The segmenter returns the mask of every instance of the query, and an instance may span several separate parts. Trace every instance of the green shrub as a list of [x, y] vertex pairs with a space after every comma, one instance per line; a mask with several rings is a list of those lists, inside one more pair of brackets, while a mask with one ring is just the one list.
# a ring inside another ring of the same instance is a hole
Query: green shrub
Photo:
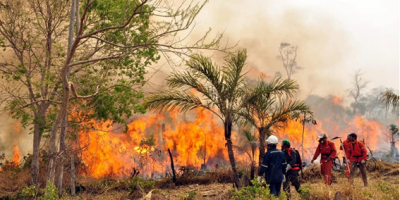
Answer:
[[306, 200], [310, 199], [311, 195], [310, 190], [311, 192], [311, 187], [310, 183], [307, 183], [307, 184], [299, 188], [301, 197], [303, 199], [308, 199]]
[[54, 200], [58, 199], [58, 191], [55, 185], [54, 185], [49, 181], [47, 181], [47, 184], [45, 189], [45, 193], [43, 197], [44, 200]]
[[30, 185], [32, 186], [25, 186], [19, 194], [19, 197], [26, 198], [34, 198], [38, 195], [38, 191], [35, 185]]
[[286, 199], [286, 194], [282, 191], [281, 190], [281, 195], [277, 198], [270, 194], [270, 192], [267, 184], [267, 187], [262, 186], [256, 179], [250, 181], [254, 185], [252, 186], [248, 186], [244, 187], [239, 190], [234, 189], [231, 194], [233, 199], [238, 200], [247, 200], [252, 199], [250, 200], [256, 199]]
[[398, 199], [399, 197], [399, 191], [397, 187], [393, 187], [398, 185], [394, 185], [394, 186], [388, 183], [389, 182], [378, 181], [378, 182], [373, 184], [374, 187], [383, 192], [384, 196], [384, 199]]

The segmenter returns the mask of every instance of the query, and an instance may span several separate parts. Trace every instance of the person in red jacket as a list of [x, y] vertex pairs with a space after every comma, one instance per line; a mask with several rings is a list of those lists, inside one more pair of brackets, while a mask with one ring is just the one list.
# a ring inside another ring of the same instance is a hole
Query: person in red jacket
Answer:
[[343, 142], [340, 147], [340, 150], [344, 150], [345, 154], [346, 162], [346, 177], [349, 178], [350, 176], [350, 169], [351, 165], [350, 158], [350, 146], [351, 142], [348, 140], [350, 140], [349, 137], [350, 139], [350, 134], [346, 137], [348, 138], [344, 141]]
[[331, 183], [331, 172], [333, 163], [333, 159], [335, 159], [336, 155], [336, 149], [334, 143], [328, 140], [326, 134], [323, 133], [318, 136], [319, 138], [319, 144], [316, 150], [313, 158], [311, 162], [312, 163], [316, 160], [319, 155], [321, 154], [321, 161], [320, 159], [321, 167], [321, 174], [324, 176], [325, 184], [330, 185]]
[[351, 142], [350, 149], [350, 158], [351, 164], [350, 175], [350, 179], [351, 184], [353, 184], [353, 180], [356, 173], [356, 168], [359, 167], [362, 177], [364, 184], [364, 186], [368, 187], [368, 182], [367, 177], [366, 170], [367, 152], [364, 144], [361, 142], [357, 140], [357, 135], [356, 133], [352, 133], [348, 136], [350, 136], [350, 140], [349, 141]]

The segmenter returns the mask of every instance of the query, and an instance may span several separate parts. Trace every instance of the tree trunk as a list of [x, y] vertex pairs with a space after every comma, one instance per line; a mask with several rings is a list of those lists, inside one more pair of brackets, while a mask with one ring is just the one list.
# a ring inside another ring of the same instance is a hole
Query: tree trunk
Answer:
[[[64, 92], [63, 106], [61, 111], [59, 112], [63, 114], [61, 123], [60, 142], [59, 156], [58, 157], [59, 161], [57, 163], [56, 177], [58, 178], [56, 185], [58, 189], [58, 195], [61, 199], [62, 195], [63, 170], [65, 148], [65, 139], [67, 128], [68, 114], [67, 110], [68, 106], [69, 92], [69, 85], [68, 81], [70, 74], [70, 69], [68, 65], [66, 65], [63, 70], [62, 76], [63, 80]], [[75, 16], [75, 12], [77, 8], [76, 3], [79, 0], [72, 0], [70, 20], [69, 30], [68, 47], [68, 55], [71, 60], [72, 55], [71, 53], [72, 49], [73, 41]], [[67, 60], [67, 64], [70, 61]]]
[[255, 176], [255, 161], [253, 160], [252, 159], [251, 168], [250, 174], [251, 172], [250, 176], [250, 179], [253, 180]]
[[175, 172], [173, 158], [170, 150], [168, 147], [168, 151], [170, 158], [171, 164], [171, 168], [173, 175], [173, 181], [175, 185], [177, 185], [176, 180], [176, 176]]
[[259, 128], [258, 127], [259, 135], [259, 165], [260, 167], [263, 161], [263, 157], [265, 153], [265, 147], [266, 133], [266, 129], [263, 127]]
[[75, 187], [75, 168], [74, 157], [74, 153], [71, 153], [71, 195], [75, 195], [76, 194]]
[[232, 123], [233, 122], [228, 119], [224, 122], [225, 132], [226, 145], [228, 149], [228, 154], [229, 158], [233, 173], [234, 182], [236, 187], [239, 189], [241, 188], [241, 184], [240, 183], [239, 178], [236, 167], [234, 155], [233, 151], [233, 147], [231, 139]]
[[33, 185], [37, 185], [39, 181], [39, 169], [40, 165], [39, 164], [40, 148], [40, 144], [43, 131], [43, 127], [45, 122], [45, 116], [48, 106], [47, 104], [43, 104], [39, 106], [39, 110], [35, 117], [34, 129], [33, 144], [33, 151], [31, 167], [31, 182]]
[[[64, 161], [65, 151], [65, 134], [67, 126], [67, 116], [65, 116], [62, 121], [61, 124], [60, 143], [59, 153], [57, 157], [56, 175], [57, 179], [57, 183], [56, 185], [58, 189], [58, 193], [60, 199], [62, 195], [62, 190], [63, 172]], [[65, 113], [66, 115], [68, 114], [66, 113]]]

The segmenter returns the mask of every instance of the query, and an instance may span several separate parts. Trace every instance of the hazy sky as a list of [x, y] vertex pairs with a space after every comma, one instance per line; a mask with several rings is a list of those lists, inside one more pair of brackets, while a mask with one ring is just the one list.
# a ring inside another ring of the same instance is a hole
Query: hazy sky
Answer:
[[399, 4], [397, 0], [381, 0], [339, 1], [307, 0], [295, 1], [249, 0], [245, 1], [239, 0], [213, 0], [206, 5], [196, 20], [198, 24], [192, 37], [197, 37], [211, 26], [214, 33], [225, 31], [225, 37], [232, 41], [240, 41], [238, 46], [247, 48], [249, 56], [248, 61], [249, 66], [273, 77], [278, 71], [285, 75], [282, 65], [276, 58], [280, 42], [287, 42], [298, 46], [298, 64], [304, 68], [292, 77], [299, 81], [303, 95], [311, 94], [326, 95], [330, 94], [337, 95], [345, 95], [345, 90], [351, 86], [351, 75], [355, 70], [361, 69], [365, 79], [370, 81], [369, 89], [382, 86], [399, 90]]

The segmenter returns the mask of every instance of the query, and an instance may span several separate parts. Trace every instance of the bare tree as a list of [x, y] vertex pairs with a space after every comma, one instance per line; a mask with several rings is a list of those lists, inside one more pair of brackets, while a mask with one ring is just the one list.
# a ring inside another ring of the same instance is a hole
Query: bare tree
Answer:
[[369, 82], [369, 81], [363, 79], [362, 76], [361, 69], [359, 69], [355, 71], [355, 72], [352, 76], [352, 87], [348, 89], [348, 91], [351, 97], [353, 97], [354, 101], [352, 105], [353, 109], [353, 115], [355, 115], [357, 111], [357, 109], [360, 103], [360, 100], [363, 95], [364, 90], [367, 86]]
[[279, 53], [280, 53], [277, 58], [282, 61], [283, 66], [285, 69], [287, 76], [287, 77], [290, 81], [292, 75], [298, 71], [299, 70], [303, 69], [302, 67], [298, 66], [297, 61], [297, 46], [293, 46], [289, 43], [283, 43], [283, 41], [280, 45], [279, 49]]

